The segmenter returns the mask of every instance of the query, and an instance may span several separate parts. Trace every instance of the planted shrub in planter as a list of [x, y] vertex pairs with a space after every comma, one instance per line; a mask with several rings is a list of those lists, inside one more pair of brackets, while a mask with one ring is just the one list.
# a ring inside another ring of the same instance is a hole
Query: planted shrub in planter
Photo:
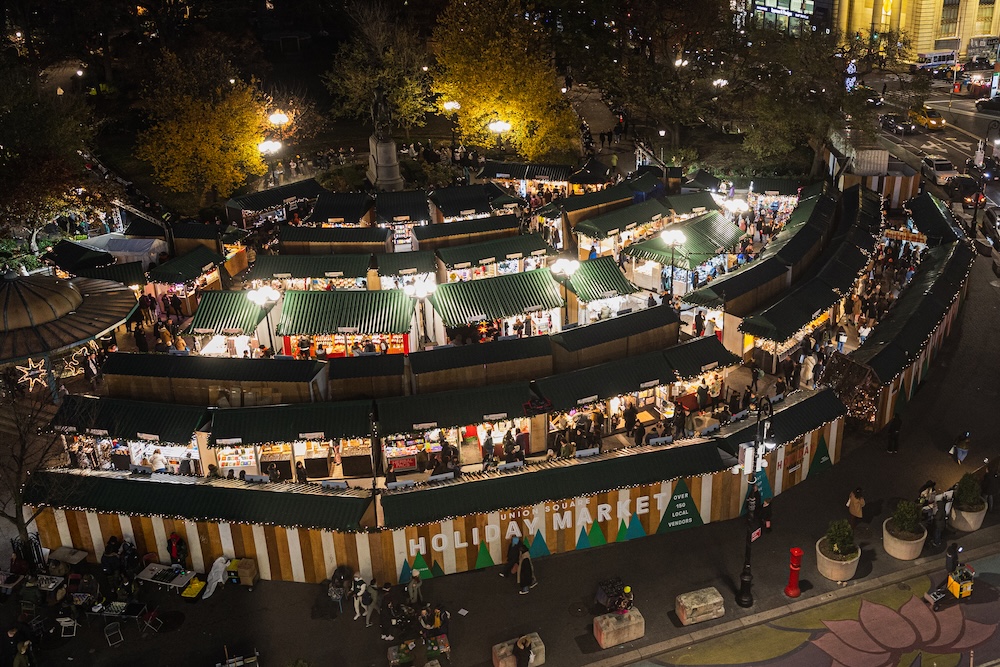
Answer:
[[888, 554], [895, 558], [903, 560], [912, 560], [918, 557], [921, 553], [927, 532], [920, 522], [920, 509], [918, 504], [911, 501], [903, 500], [898, 503], [892, 516], [883, 523], [883, 546]]
[[846, 581], [854, 577], [859, 562], [861, 550], [855, 543], [853, 530], [847, 520], [838, 520], [830, 523], [826, 535], [816, 542], [817, 567], [821, 575], [835, 581]]
[[965, 473], [956, 486], [951, 518], [953, 527], [957, 530], [967, 532], [978, 530], [981, 526], [986, 514], [986, 503], [982, 496], [982, 489], [979, 481], [972, 473]]

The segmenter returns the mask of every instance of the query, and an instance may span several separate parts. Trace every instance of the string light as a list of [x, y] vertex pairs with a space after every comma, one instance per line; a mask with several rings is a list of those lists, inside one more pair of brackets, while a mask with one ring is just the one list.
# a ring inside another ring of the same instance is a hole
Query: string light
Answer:
[[31, 359], [27, 360], [27, 366], [16, 366], [15, 368], [23, 374], [18, 381], [21, 384], [28, 384], [28, 391], [33, 391], [35, 387], [36, 383], [44, 386], [48, 378], [48, 372], [44, 358], [38, 360], [37, 364]]

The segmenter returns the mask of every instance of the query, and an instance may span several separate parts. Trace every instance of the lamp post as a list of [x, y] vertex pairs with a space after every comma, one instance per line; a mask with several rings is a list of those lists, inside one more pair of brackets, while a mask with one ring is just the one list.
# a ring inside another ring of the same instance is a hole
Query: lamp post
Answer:
[[671, 251], [669, 286], [669, 297], [671, 305], [673, 304], [674, 293], [675, 251], [677, 246], [682, 245], [686, 242], [686, 237], [682, 231], [678, 230], [664, 230], [661, 234], [661, 238], [666, 245], [670, 247]]
[[497, 135], [497, 147], [498, 151], [502, 151], [502, 134], [509, 131], [511, 129], [511, 125], [509, 122], [497, 119], [492, 121], [488, 124], [488, 129]]
[[417, 299], [420, 312], [420, 319], [423, 332], [421, 342], [424, 344], [430, 343], [430, 339], [427, 332], [426, 311], [426, 300], [436, 289], [436, 284], [432, 279], [428, 279], [424, 277], [419, 277], [412, 283], [404, 287], [404, 291], [409, 297]]
[[279, 139], [283, 139], [283, 128], [289, 121], [289, 117], [284, 113], [280, 111], [276, 111], [270, 114], [268, 118], [272, 125], [278, 128], [279, 135]]
[[453, 150], [455, 147], [455, 132], [457, 121], [457, 112], [461, 107], [460, 103], [456, 101], [448, 101], [443, 104], [443, 108], [450, 114], [450, 119], [452, 123], [451, 132], [451, 146]]
[[[767, 440], [768, 432], [773, 420], [773, 405], [765, 395], [757, 401], [757, 419], [755, 436], [752, 447], [745, 449], [744, 461], [733, 468], [734, 474], [745, 473], [748, 477], [748, 484], [751, 491], [756, 482], [757, 473], [768, 466], [764, 454], [774, 449], [775, 444]], [[762, 508], [756, 506], [757, 502], [756, 496], [752, 492], [748, 500], [746, 532], [745, 555], [743, 569], [740, 576], [740, 589], [735, 601], [740, 607], [749, 608], [754, 602], [752, 593], [751, 548], [757, 523], [756, 518]]]
[[551, 267], [551, 271], [558, 276], [564, 277], [559, 281], [563, 287], [563, 308], [564, 312], [563, 319], [563, 328], [568, 322], [568, 288], [567, 284], [569, 280], [579, 268], [580, 262], [574, 259], [560, 258], [555, 261]]
[[[989, 139], [993, 130], [1000, 128], [1000, 120], [993, 120], [989, 122], [984, 139], [984, 151], [986, 145], [989, 145]], [[1000, 146], [1000, 139], [994, 140], [992, 156], [996, 156], [998, 146]]]
[[664, 162], [663, 159], [664, 145], [663, 147], [664, 140], [666, 133], [666, 129], [659, 129], [658, 133], [661, 140], [660, 149], [660, 162], [662, 166]]
[[275, 289], [266, 284], [260, 288], [247, 291], [247, 298], [253, 303], [265, 309], [265, 314], [268, 331], [268, 340], [271, 351], [274, 352], [273, 333], [271, 325], [270, 314], [271, 306], [280, 299], [281, 294]]

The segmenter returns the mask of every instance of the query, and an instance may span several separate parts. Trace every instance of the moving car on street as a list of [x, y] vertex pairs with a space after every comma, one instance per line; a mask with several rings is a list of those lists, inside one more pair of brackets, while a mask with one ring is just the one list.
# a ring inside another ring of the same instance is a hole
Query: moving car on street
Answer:
[[974, 178], [968, 175], [959, 175], [948, 180], [944, 187], [947, 194], [951, 202], [961, 202], [964, 208], [969, 209], [979, 206], [984, 206], [986, 198], [982, 191], [982, 184]]
[[975, 104], [977, 111], [983, 112], [1000, 113], [1000, 97], [993, 98], [982, 98], [977, 100]]
[[896, 134], [902, 135], [915, 133], [917, 130], [917, 125], [901, 114], [892, 113], [883, 114], [879, 117], [879, 121], [881, 128]]
[[977, 165], [974, 159], [968, 159], [966, 163], [966, 173], [982, 183], [1000, 180], [1000, 161], [995, 157], [986, 157], [983, 161], [982, 165]]
[[946, 121], [937, 110], [928, 107], [924, 105], [919, 107], [911, 108], [909, 112], [909, 118], [917, 124], [923, 127], [929, 131], [934, 130], [943, 130], [946, 125]]
[[936, 155], [927, 155], [921, 162], [921, 174], [926, 177], [932, 179], [934, 183], [940, 186], [944, 186], [948, 181], [960, 175], [953, 165], [947, 158]]

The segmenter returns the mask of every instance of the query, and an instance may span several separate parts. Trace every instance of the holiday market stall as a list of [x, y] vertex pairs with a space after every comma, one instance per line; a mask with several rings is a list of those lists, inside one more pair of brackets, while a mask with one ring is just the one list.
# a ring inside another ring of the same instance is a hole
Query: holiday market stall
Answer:
[[427, 193], [430, 204], [431, 222], [435, 224], [485, 217], [492, 215], [494, 208], [491, 203], [491, 195], [497, 196], [501, 191], [493, 192], [495, 187], [490, 184], [481, 184], [440, 188]]
[[374, 199], [368, 193], [360, 192], [334, 192], [320, 194], [305, 222], [320, 226], [371, 226], [375, 224], [374, 205]]
[[195, 348], [201, 356], [230, 357], [254, 357], [262, 343], [272, 348], [271, 333], [261, 323], [266, 321], [270, 310], [274, 308], [275, 302], [259, 305], [250, 299], [247, 291], [204, 292], [187, 330], [196, 337]]
[[905, 202], [904, 208], [907, 213], [907, 233], [887, 234], [891, 237], [914, 242], [923, 243], [932, 247], [937, 245], [950, 243], [965, 236], [961, 229], [961, 225], [947, 203], [930, 193], [924, 193]]
[[539, 234], [529, 234], [447, 248], [440, 248], [436, 251], [437, 259], [437, 280], [438, 284], [461, 282], [504, 275], [508, 275], [545, 267], [551, 250]]
[[[418, 190], [397, 192], [380, 192], [376, 198], [376, 219], [379, 226], [391, 231], [391, 242], [395, 251], [404, 251], [417, 249], [413, 242], [414, 232], [418, 229], [429, 224], [432, 220], [426, 191]], [[387, 252], [392, 251], [391, 247]]]
[[202, 247], [225, 257], [224, 267], [230, 276], [235, 276], [248, 268], [248, 259], [245, 241], [251, 232], [226, 224], [174, 223], [171, 227], [172, 252], [177, 256], [183, 256], [197, 248]]
[[554, 371], [550, 338], [545, 335], [456, 346], [442, 346], [408, 355], [413, 379], [413, 393], [421, 394], [463, 387], [472, 388], [521, 380], [526, 382], [534, 378], [550, 375]]
[[503, 162], [487, 160], [477, 177], [478, 180], [490, 181], [504, 187], [513, 187], [521, 197], [529, 197], [540, 192], [545, 189], [552, 190], [557, 189], [565, 191], [573, 168], [568, 165], [556, 165]]
[[644, 202], [625, 207], [579, 222], [574, 229], [577, 239], [578, 256], [580, 260], [587, 259], [593, 255], [617, 257], [623, 248], [658, 231], [668, 222], [669, 212], [657, 199], [651, 199]]
[[434, 326], [436, 341], [447, 341], [459, 338], [470, 341], [511, 336], [519, 337], [554, 333], [561, 329], [561, 309], [564, 302], [560, 295], [561, 289], [547, 268], [465, 282], [441, 284], [429, 299], [437, 316]]
[[601, 320], [605, 320], [647, 307], [647, 296], [638, 294], [639, 290], [625, 278], [614, 259], [610, 255], [582, 261], [575, 265], [570, 275], [555, 273], [556, 279], [566, 287], [566, 307], [568, 324], [587, 324]]
[[434, 252], [429, 250], [376, 254], [375, 259], [380, 283], [380, 289], [401, 289], [416, 283], [436, 283], [437, 258]]
[[332, 403], [295, 404], [212, 410], [211, 435], [214, 450], [205, 457], [213, 458], [224, 475], [231, 469], [265, 476], [273, 463], [283, 481], [296, 481], [295, 466], [297, 462], [303, 462], [308, 479], [323, 479], [349, 477], [372, 477], [371, 419], [372, 403], [368, 401], [343, 401]]
[[560, 238], [568, 240], [578, 223], [630, 205], [634, 202], [634, 192], [624, 183], [619, 184], [596, 192], [568, 197], [559, 200], [558, 204], [562, 212], [562, 227], [559, 231]]
[[66, 240], [60, 240], [55, 246], [51, 248], [42, 256], [42, 260], [60, 270], [64, 277], [68, 275], [77, 275], [77, 271], [81, 269], [91, 269], [109, 266], [115, 263], [116, 258], [106, 251], [77, 242]]
[[672, 195], [665, 198], [665, 206], [671, 213], [671, 222], [679, 222], [697, 216], [704, 215], [708, 213], [721, 211], [723, 209], [716, 200], [716, 196], [708, 192], [702, 191], [683, 195]]
[[527, 445], [528, 433], [535, 433], [529, 426], [530, 419], [525, 415], [525, 406], [533, 396], [527, 383], [485, 386], [477, 388], [376, 400], [376, 419], [385, 461], [398, 471], [422, 470], [434, 467], [430, 457], [439, 456], [444, 446], [456, 450], [460, 466], [482, 462], [482, 444], [487, 433], [492, 433], [494, 442], [499, 444], [509, 429], [514, 436], [525, 433], [519, 440], [525, 453], [543, 450]]
[[599, 363], [661, 349], [677, 343], [679, 332], [679, 319], [675, 311], [667, 304], [653, 307], [561, 331], [551, 337], [554, 365], [557, 373], [586, 367]]
[[169, 299], [176, 295], [181, 301], [181, 312], [184, 317], [193, 315], [197, 307], [200, 294], [205, 290], [223, 290], [223, 281], [228, 282], [230, 277], [223, 267], [225, 260], [223, 256], [203, 246], [198, 246], [187, 254], [170, 260], [148, 271], [149, 282], [144, 291], [160, 301], [165, 294]]
[[280, 225], [277, 235], [279, 248], [282, 254], [295, 255], [327, 255], [343, 253], [367, 255], [392, 251], [391, 231], [376, 227], [319, 227]]
[[371, 256], [362, 254], [341, 254], [337, 255], [258, 255], [255, 262], [248, 275], [251, 284], [255, 287], [266, 284], [281, 290], [316, 291], [366, 289]]
[[75, 395], [66, 395], [50, 425], [54, 431], [64, 434], [72, 466], [80, 468], [129, 470], [131, 466], [150, 466], [155, 452], [163, 455], [169, 472], [195, 474], [204, 474], [201, 451], [208, 439], [204, 427], [208, 420], [205, 407], [189, 406]]
[[314, 179], [310, 178], [284, 185], [234, 197], [226, 202], [226, 218], [233, 224], [245, 229], [261, 227], [268, 229], [276, 224], [299, 218], [304, 218], [307, 212], [321, 194], [331, 194]]
[[[386, 354], [384, 355], [369, 355], [328, 358], [326, 362], [329, 374], [330, 394], [331, 400], [369, 399], [390, 396], [397, 396], [409, 393], [410, 382], [406, 372], [406, 356], [399, 354]], [[414, 356], [411, 352], [410, 359]]]
[[117, 282], [129, 287], [140, 293], [147, 280], [142, 261], [122, 263], [117, 263], [109, 266], [91, 269], [79, 269], [76, 274], [78, 277]]
[[413, 249], [428, 250], [463, 245], [495, 239], [517, 236], [522, 225], [517, 215], [510, 214], [476, 219], [416, 227], [412, 231]]
[[291, 290], [284, 293], [281, 316], [276, 328], [278, 335], [283, 337], [283, 354], [305, 358], [314, 357], [319, 359], [367, 354], [404, 354], [413, 349], [415, 341], [415, 302], [401, 290], [304, 292]]

